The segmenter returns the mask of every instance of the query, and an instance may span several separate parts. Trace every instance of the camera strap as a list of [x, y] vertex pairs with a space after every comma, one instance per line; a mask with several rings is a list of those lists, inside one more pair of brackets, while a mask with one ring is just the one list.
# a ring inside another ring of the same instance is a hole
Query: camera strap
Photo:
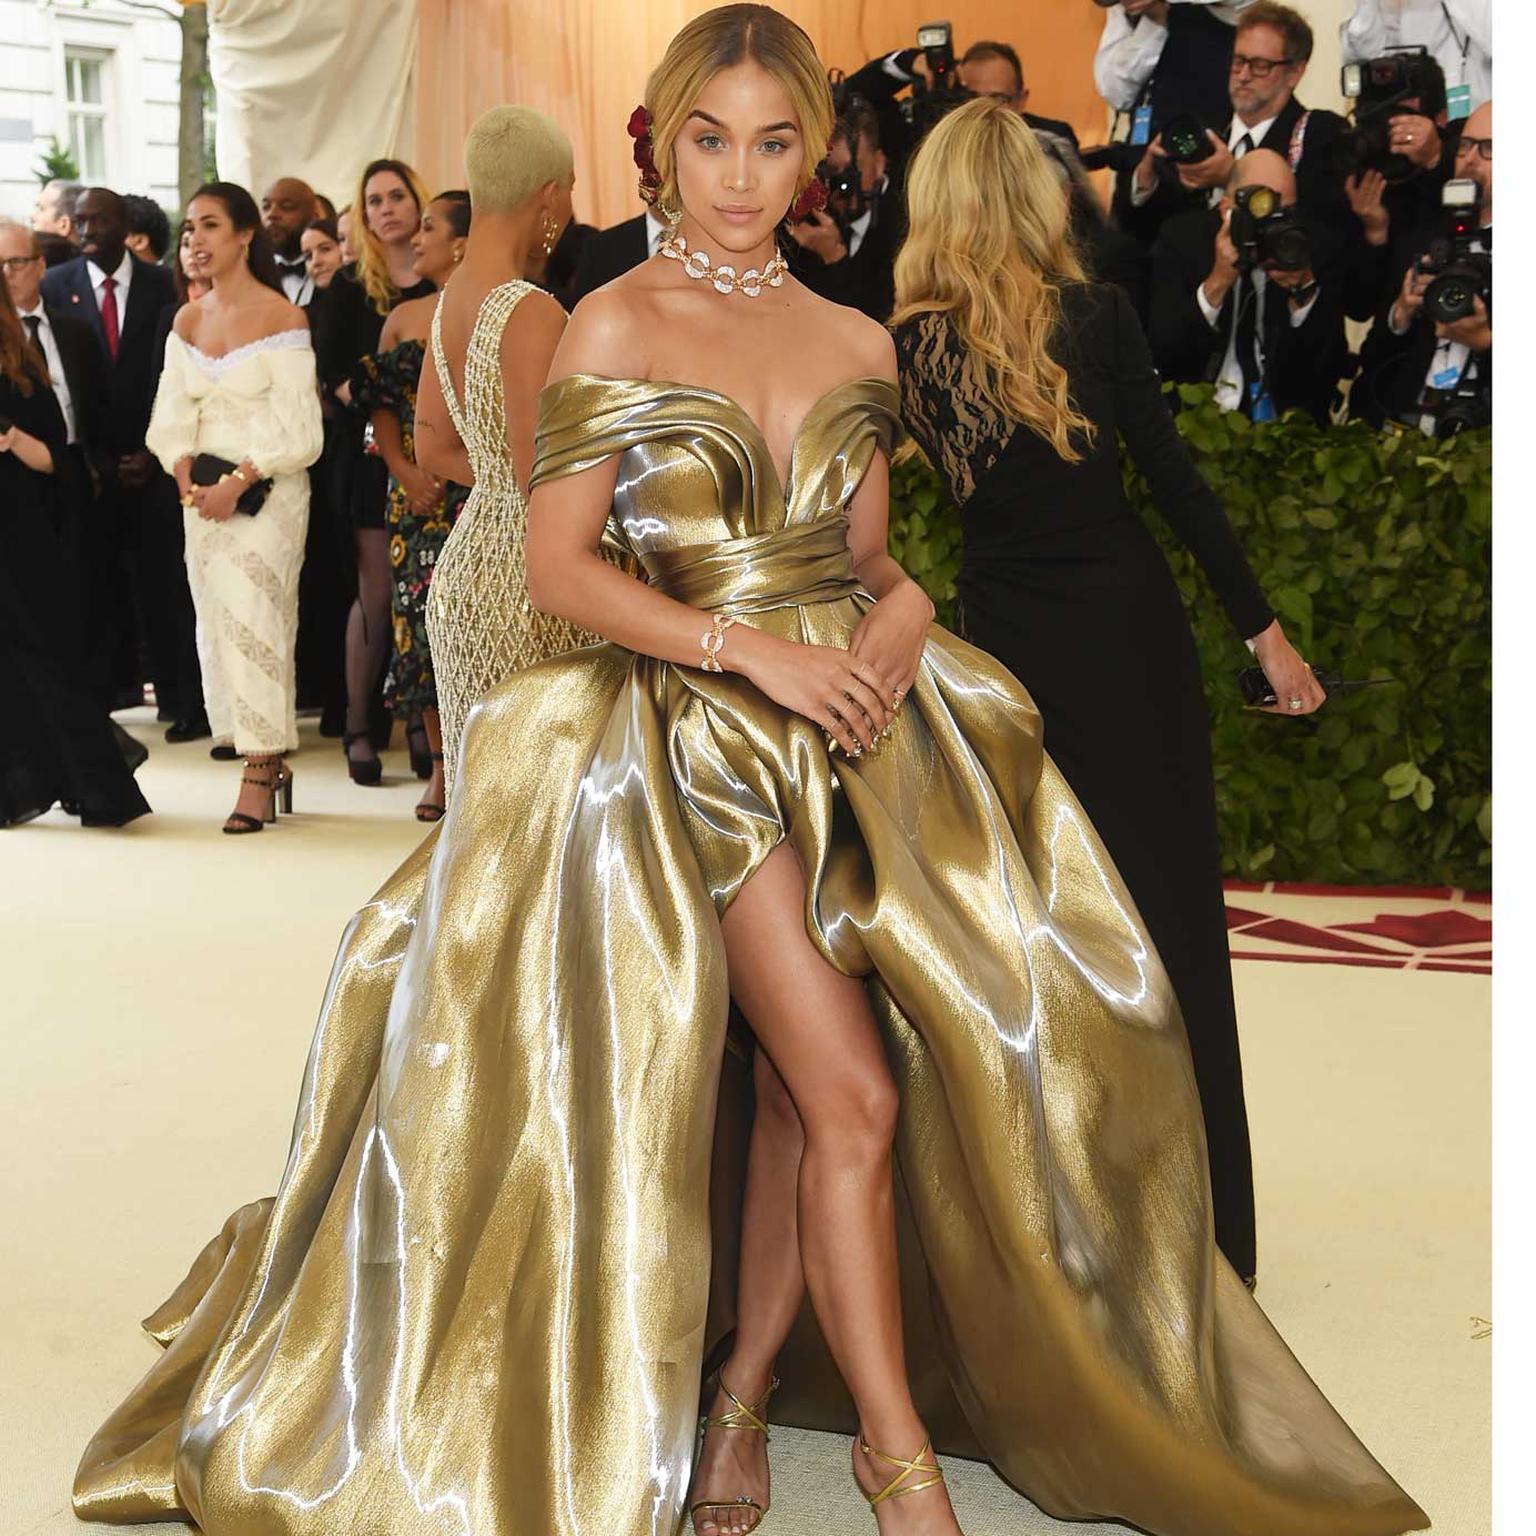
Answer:
[[1293, 128], [1288, 148], [1287, 159], [1293, 173], [1297, 170], [1304, 151], [1304, 139], [1311, 113], [1310, 109], [1303, 112]]

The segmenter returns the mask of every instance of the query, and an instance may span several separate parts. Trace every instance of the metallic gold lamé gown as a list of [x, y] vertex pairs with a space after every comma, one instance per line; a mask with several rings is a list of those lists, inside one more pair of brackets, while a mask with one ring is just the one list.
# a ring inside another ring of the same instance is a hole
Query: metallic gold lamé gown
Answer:
[[[855, 761], [829, 758], [820, 728], [774, 705], [749, 684], [599, 644], [514, 674], [471, 714], [457, 792], [438, 834], [355, 921], [335, 967], [303, 1086], [292, 1150], [276, 1199], [239, 1210], [149, 1326], [169, 1348], [84, 1454], [75, 1506], [86, 1517], [124, 1521], [183, 1511], [218, 1536], [671, 1536], [687, 1489], [702, 1364], [729, 1309], [729, 1264], [711, 1263], [734, 1219], [715, 1130], [743, 1124], [733, 1099], [719, 1099], [729, 995], [718, 918], [773, 846], [788, 838], [807, 872], [807, 931], [832, 965], [865, 979], [900, 1086], [905, 1300], [920, 1406], [944, 1444], [980, 1455], [1052, 1515], [1122, 1517], [1162, 1536], [1390, 1536], [1428, 1523], [1323, 1398], [1214, 1247], [1199, 1104], [1182, 1026], [1163, 971], [1103, 847], [1043, 751], [1037, 714], [1015, 678], [936, 627], [915, 686], [884, 750]], [[782, 488], [761, 433], [732, 401], [698, 387], [577, 375], [544, 391], [536, 481], [623, 456], [608, 534], [663, 591], [800, 640], [842, 645], [869, 605], [848, 562], [843, 508], [871, 459], [898, 435], [894, 386], [858, 379], [825, 395], [802, 424]], [[780, 1364], [788, 1420], [837, 1425], [848, 1413], [813, 1331], [800, 1328]]]

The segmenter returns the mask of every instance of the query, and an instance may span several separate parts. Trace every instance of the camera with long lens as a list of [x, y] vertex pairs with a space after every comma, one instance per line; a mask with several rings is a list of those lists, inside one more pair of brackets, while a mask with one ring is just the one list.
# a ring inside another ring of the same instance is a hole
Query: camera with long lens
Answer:
[[1424, 294], [1423, 307], [1425, 315], [1436, 323], [1451, 323], [1474, 314], [1478, 298], [1491, 310], [1492, 256], [1476, 248], [1484, 236], [1478, 221], [1478, 184], [1465, 178], [1448, 181], [1442, 191], [1443, 230], [1432, 238], [1426, 251], [1417, 264], [1417, 272], [1433, 277]]
[[1304, 271], [1312, 265], [1312, 246], [1310, 233], [1293, 208], [1282, 207], [1280, 194], [1266, 186], [1254, 185], [1238, 189], [1233, 198], [1234, 205], [1229, 224], [1229, 235], [1238, 253], [1239, 267], [1246, 271], [1262, 266], [1287, 271]]
[[1413, 162], [1389, 148], [1392, 117], [1415, 114], [1432, 118], [1444, 104], [1444, 77], [1440, 67], [1424, 47], [1398, 49], [1378, 58], [1344, 66], [1340, 77], [1344, 96], [1354, 102], [1352, 128], [1337, 139], [1333, 153], [1340, 176], [1376, 170], [1390, 183], [1405, 181], [1418, 172]]

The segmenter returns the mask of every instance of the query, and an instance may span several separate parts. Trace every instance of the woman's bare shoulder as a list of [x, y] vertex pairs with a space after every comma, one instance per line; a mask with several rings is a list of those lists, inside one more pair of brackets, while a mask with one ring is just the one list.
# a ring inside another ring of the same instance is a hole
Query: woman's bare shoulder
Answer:
[[645, 377], [648, 359], [646, 341], [655, 313], [645, 285], [628, 281], [629, 273], [582, 298], [573, 311], [550, 371], [551, 381], [580, 372], [616, 377]]
[[176, 336], [189, 344], [196, 345], [200, 327], [202, 323], [205, 307], [205, 299], [189, 299], [181, 305], [174, 317], [172, 329]]
[[896, 352], [892, 335], [886, 326], [855, 309], [835, 303], [803, 289], [803, 301], [819, 335], [824, 336], [857, 370], [860, 377], [897, 378]]
[[309, 331], [309, 321], [307, 311], [292, 303], [280, 293], [271, 292], [260, 308], [257, 317], [259, 333], [261, 337], [280, 334], [288, 331]]
[[424, 340], [429, 332], [432, 318], [440, 296], [435, 293], [404, 301], [394, 307], [386, 317], [380, 334], [379, 351], [384, 352], [408, 340]]

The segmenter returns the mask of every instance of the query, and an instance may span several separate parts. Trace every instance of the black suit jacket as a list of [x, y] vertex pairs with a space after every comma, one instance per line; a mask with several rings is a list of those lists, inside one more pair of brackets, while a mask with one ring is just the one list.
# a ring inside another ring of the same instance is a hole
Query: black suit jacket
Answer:
[[84, 319], [93, 327], [106, 356], [109, 410], [104, 437], [106, 447], [113, 457], [142, 451], [157, 384], [155, 353], [157, 324], [164, 307], [175, 300], [175, 284], [169, 269], [135, 261], [126, 301], [119, 316], [119, 349], [115, 361], [106, 355], [101, 319], [86, 258], [80, 257], [47, 271], [41, 283], [46, 306]]
[[99, 472], [111, 463], [112, 455], [109, 447], [111, 407], [108, 358], [103, 344], [88, 320], [77, 314], [45, 304], [48, 321], [58, 348], [75, 420], [78, 443]]
[[[1195, 292], [1211, 270], [1220, 216], [1217, 210], [1197, 210], [1172, 217], [1162, 226], [1153, 252], [1149, 339], [1160, 375], [1173, 382], [1206, 382], [1214, 380], [1225, 356], [1241, 292], [1245, 305], [1254, 303], [1254, 290], [1246, 277], [1228, 295], [1214, 328], [1206, 321]], [[1348, 355], [1341, 300], [1334, 275], [1320, 276], [1320, 292], [1302, 326], [1291, 326], [1288, 303], [1273, 284], [1265, 295], [1262, 347], [1269, 391], [1278, 412], [1298, 407], [1325, 424]]]
[[572, 307], [588, 294], [648, 259], [647, 217], [643, 214], [606, 229], [593, 232], [585, 241], [568, 291]]

